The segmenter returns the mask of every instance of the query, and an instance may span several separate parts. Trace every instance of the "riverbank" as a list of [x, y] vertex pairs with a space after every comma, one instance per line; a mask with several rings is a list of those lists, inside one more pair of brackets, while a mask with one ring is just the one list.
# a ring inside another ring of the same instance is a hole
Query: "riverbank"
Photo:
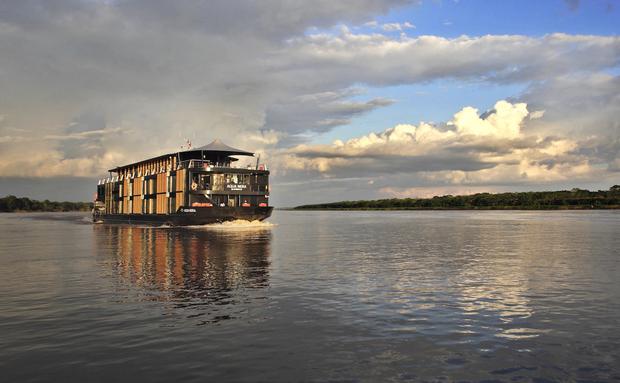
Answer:
[[0, 212], [60, 212], [83, 211], [88, 211], [92, 210], [92, 203], [84, 202], [74, 202], [64, 201], [60, 202], [47, 200], [41, 201], [35, 200], [25, 197], [18, 197], [11, 195], [0, 198]]
[[477, 211], [475, 210], [488, 211], [494, 210], [501, 211], [515, 210], [518, 211], [541, 211], [545, 210], [552, 211], [561, 211], [598, 210], [616, 210], [620, 209], [620, 205], [612, 205], [610, 206], [593, 207], [577, 206], [572, 207], [568, 206], [532, 207], [517, 207], [513, 206], [489, 207], [463, 207], [459, 208], [455, 207], [450, 208], [446, 207], [446, 208], [439, 207], [435, 208], [431, 207], [427, 208], [405, 207], [383, 208], [313, 208], [305, 207], [281, 208], [276, 210], [301, 211], [301, 210], [324, 211]]
[[345, 201], [297, 206], [293, 210], [580, 210], [603, 209], [620, 209], [620, 186], [616, 185], [607, 190], [592, 191], [581, 189], [574, 189], [567, 191], [522, 192], [514, 193], [481, 193], [457, 196], [448, 195], [429, 198], [415, 198]]

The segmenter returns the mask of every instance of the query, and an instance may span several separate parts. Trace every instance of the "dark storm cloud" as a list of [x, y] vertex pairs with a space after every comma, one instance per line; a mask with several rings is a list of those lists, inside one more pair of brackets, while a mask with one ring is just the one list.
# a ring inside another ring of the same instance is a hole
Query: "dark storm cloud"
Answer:
[[575, 151], [576, 154], [591, 159], [594, 163], [607, 164], [609, 170], [614, 172], [618, 171], [618, 167], [620, 164], [620, 137], [611, 138], [609, 137], [590, 137], [580, 143], [579, 147]]
[[533, 84], [519, 99], [528, 103], [535, 110], [545, 110], [544, 118], [530, 122], [526, 127], [526, 131], [578, 135], [582, 136], [593, 135], [599, 135], [610, 136], [616, 139], [620, 137], [620, 82], [620, 77], [601, 73], [594, 74], [584, 74], [573, 76], [560, 76], [541, 83]]
[[58, 140], [58, 149], [63, 153], [63, 157], [71, 159], [80, 158], [91, 156], [102, 156], [105, 152], [103, 142], [106, 134], [109, 133], [105, 116], [100, 113], [84, 113], [71, 122], [65, 130], [65, 134], [63, 135], [49, 138]]
[[323, 132], [328, 131], [337, 126], [350, 124], [352, 117], [358, 116], [384, 106], [391, 105], [394, 101], [389, 99], [377, 98], [366, 101], [351, 101], [350, 97], [360, 93], [353, 89], [341, 90], [343, 91], [327, 92], [300, 96], [295, 98], [274, 103], [266, 111], [265, 127], [280, 131], [286, 131], [292, 133], [299, 133], [309, 131]]
[[451, 154], [444, 152], [431, 155], [408, 156], [386, 155], [376, 155], [358, 159], [352, 163], [345, 166], [339, 167], [336, 163], [330, 173], [336, 176], [373, 176], [383, 174], [408, 174], [420, 172], [431, 172], [447, 170], [474, 171], [495, 167], [495, 163], [483, 162], [469, 156], [460, 156], [456, 154]]
[[[17, 128], [24, 130], [33, 150], [54, 150], [47, 160], [80, 159], [80, 171], [99, 173], [103, 169], [85, 166], [89, 159], [106, 152], [108, 161], [122, 162], [149, 154], [153, 148], [176, 147], [187, 138], [201, 141], [219, 136], [225, 139], [251, 137], [251, 132], [275, 130], [264, 124], [266, 111], [270, 106], [314, 91], [313, 87], [292, 78], [278, 78], [268, 67], [279, 58], [274, 55], [283, 39], [302, 32], [311, 26], [329, 26], [336, 22], [360, 22], [408, 1], [323, 1], [318, 4], [301, 1], [181, 1], [26, 1], [1, 2], [0, 8], [0, 113]], [[303, 125], [293, 128], [299, 130], [326, 129], [347, 122], [353, 116], [389, 103], [381, 99], [360, 103], [346, 101], [312, 111], [296, 110], [306, 116]], [[85, 124], [83, 120], [88, 114], [96, 114], [106, 121], [106, 129], [92, 128], [102, 134], [79, 135], [72, 130], [77, 126], [93, 126], [92, 121]], [[4, 128], [0, 133], [3, 142], [25, 141]], [[3, 161], [15, 161], [20, 151], [4, 151]], [[65, 162], [63, 166], [56, 166], [48, 173], [76, 171]], [[276, 119], [281, 124], [278, 128], [286, 131], [287, 118], [281, 113]], [[142, 138], [146, 135], [152, 137], [147, 144]], [[121, 130], [123, 135], [107, 134]]]
[[141, 20], [158, 28], [190, 30], [228, 37], [239, 35], [262, 35], [269, 39], [281, 39], [302, 33], [309, 27], [328, 27], [340, 22], [362, 23], [372, 15], [385, 13], [393, 7], [418, 2], [410, 0], [346, 0], [342, 1], [324, 0], [307, 1], [303, 0], [278, 0], [244, 1], [217, 0], [203, 1], [198, 0], [182, 1], [154, 0], [140, 0], [124, 1], [117, 1], [117, 8], [131, 18]]

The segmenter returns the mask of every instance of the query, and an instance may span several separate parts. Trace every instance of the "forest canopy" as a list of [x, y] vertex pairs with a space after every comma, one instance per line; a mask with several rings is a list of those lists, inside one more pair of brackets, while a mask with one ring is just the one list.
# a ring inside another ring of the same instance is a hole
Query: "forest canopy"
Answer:
[[62, 202], [58, 202], [46, 200], [42, 201], [34, 200], [24, 197], [21, 198], [11, 195], [0, 198], [0, 212], [14, 212], [18, 211], [31, 212], [56, 212], [79, 211], [88, 211], [92, 209], [92, 203], [82, 202], [70, 202], [66, 201]]
[[614, 185], [608, 190], [591, 191], [577, 188], [565, 191], [522, 192], [493, 194], [489, 193], [481, 193], [455, 196], [451, 195], [437, 196], [430, 198], [414, 198], [392, 199], [346, 201], [298, 206], [294, 209], [304, 210], [309, 209], [326, 209], [361, 210], [370, 209], [387, 210], [391, 209], [395, 210], [472, 209], [529, 209], [533, 210], [548, 209], [615, 209], [620, 208], [620, 185]]

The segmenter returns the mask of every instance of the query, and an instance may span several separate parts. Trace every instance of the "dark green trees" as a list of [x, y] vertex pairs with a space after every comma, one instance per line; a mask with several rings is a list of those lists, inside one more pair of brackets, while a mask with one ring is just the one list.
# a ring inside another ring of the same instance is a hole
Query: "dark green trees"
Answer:
[[602, 190], [596, 191], [575, 188], [569, 191], [524, 192], [512, 193], [501, 193], [495, 194], [483, 193], [461, 196], [455, 196], [449, 195], [423, 199], [406, 198], [402, 199], [388, 199], [364, 201], [348, 201], [300, 206], [295, 209], [433, 209], [556, 209], [579, 208], [583, 209], [600, 208], [620, 208], [620, 185], [614, 185], [607, 191]]
[[87, 211], [92, 209], [92, 204], [83, 202], [55, 202], [47, 200], [42, 201], [32, 200], [25, 197], [19, 198], [12, 195], [0, 198], [0, 212], [30, 211], [51, 212], [82, 211]]

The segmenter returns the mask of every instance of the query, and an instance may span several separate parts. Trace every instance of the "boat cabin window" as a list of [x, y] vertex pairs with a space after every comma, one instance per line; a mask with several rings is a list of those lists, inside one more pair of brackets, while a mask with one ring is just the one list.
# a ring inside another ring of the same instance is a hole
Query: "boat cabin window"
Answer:
[[176, 193], [172, 193], [171, 192], [170, 197], [168, 200], [168, 211], [172, 213], [176, 211]]
[[192, 176], [192, 182], [191, 186], [192, 190], [201, 190], [210, 189], [211, 187], [211, 175], [206, 175], [196, 174]]
[[105, 186], [103, 183], [102, 185], [98, 185], [97, 189], [97, 193], [96, 200], [99, 201], [105, 201]]
[[250, 175], [248, 174], [244, 174], [233, 173], [229, 174], [225, 174], [225, 182], [228, 184], [249, 184], [250, 180]]
[[202, 194], [196, 193], [194, 193], [189, 195], [189, 205], [193, 205], [197, 203], [202, 204], [208, 203], [212, 203], [212, 201], [206, 196]]
[[176, 173], [174, 172], [172, 173], [171, 174], [169, 178], [168, 176], [168, 188], [167, 190], [172, 193], [176, 191]]
[[211, 182], [211, 178], [210, 175], [200, 175], [200, 184], [203, 190], [204, 189], [210, 189]]
[[268, 176], [264, 174], [259, 174], [261, 175], [256, 175], [256, 183], [260, 185], [267, 185], [268, 183]]

